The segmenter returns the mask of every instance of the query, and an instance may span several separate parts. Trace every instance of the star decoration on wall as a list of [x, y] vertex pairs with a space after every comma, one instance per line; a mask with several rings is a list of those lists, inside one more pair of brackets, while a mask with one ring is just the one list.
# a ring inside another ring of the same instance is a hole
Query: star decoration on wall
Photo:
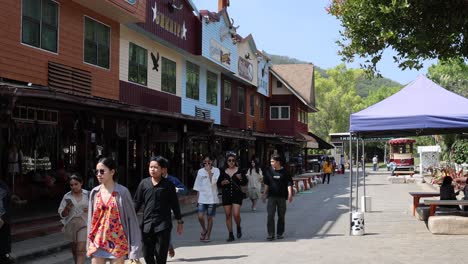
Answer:
[[156, 21], [157, 15], [157, 6], [155, 1], [154, 6], [153, 8], [152, 6], [153, 16], [153, 22]]
[[181, 35], [181, 38], [186, 40], [186, 37], [187, 29], [185, 25], [185, 20], [183, 23]]

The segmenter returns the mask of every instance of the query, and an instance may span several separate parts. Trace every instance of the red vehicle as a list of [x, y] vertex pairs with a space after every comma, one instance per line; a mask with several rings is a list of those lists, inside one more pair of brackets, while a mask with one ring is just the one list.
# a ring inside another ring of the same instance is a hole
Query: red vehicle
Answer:
[[415, 143], [415, 139], [403, 138], [393, 139], [388, 141], [390, 147], [389, 164], [392, 164], [394, 166], [396, 171], [414, 171], [414, 162], [413, 147], [413, 143]]

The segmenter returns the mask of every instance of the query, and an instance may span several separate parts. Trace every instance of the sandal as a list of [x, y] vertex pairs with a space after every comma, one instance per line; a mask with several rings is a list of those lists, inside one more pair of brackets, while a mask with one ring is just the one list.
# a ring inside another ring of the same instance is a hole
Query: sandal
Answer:
[[207, 231], [203, 232], [203, 230], [200, 234], [200, 241], [203, 241], [201, 242], [205, 241], [205, 236], [206, 238]]

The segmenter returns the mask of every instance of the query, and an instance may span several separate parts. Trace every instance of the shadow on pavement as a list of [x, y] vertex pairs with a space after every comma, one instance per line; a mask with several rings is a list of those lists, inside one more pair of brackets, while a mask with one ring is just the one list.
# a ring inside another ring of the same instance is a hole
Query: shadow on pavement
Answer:
[[189, 262], [197, 262], [214, 260], [218, 260], [233, 259], [238, 259], [248, 257], [248, 255], [239, 255], [235, 256], [217, 256], [213, 257], [195, 258], [184, 258], [174, 259], [178, 261]]

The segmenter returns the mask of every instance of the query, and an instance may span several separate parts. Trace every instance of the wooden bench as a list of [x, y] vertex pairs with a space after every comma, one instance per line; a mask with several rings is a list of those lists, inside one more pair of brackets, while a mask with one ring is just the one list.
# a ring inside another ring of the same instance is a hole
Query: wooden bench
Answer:
[[434, 216], [437, 206], [446, 205], [459, 205], [468, 206], [468, 200], [424, 200], [424, 204], [430, 206], [429, 216]]
[[413, 198], [413, 216], [415, 216], [415, 212], [417, 207], [418, 207], [420, 202], [420, 198], [425, 197], [433, 197], [440, 196], [440, 193], [438, 192], [409, 192], [409, 193]]

